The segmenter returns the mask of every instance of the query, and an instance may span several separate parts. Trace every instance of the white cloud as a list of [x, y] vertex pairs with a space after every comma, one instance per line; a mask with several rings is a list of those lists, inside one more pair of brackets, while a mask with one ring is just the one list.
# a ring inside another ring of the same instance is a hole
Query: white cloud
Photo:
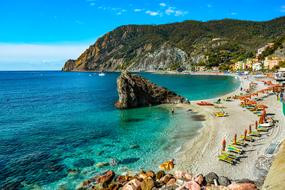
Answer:
[[166, 7], [167, 6], [166, 3], [160, 3], [159, 5], [162, 7]]
[[143, 10], [141, 9], [134, 9], [134, 12], [141, 12]]
[[57, 70], [61, 69], [64, 63], [68, 59], [74, 59], [78, 57], [87, 47], [88, 49], [88, 44], [69, 44], [71, 45], [65, 44], [48, 45], [26, 44], [0, 44], [0, 70]]
[[212, 8], [212, 4], [207, 4], [208, 9], [209, 8]]
[[165, 11], [165, 13], [168, 15], [170, 15], [176, 12], [175, 11], [174, 9], [176, 8], [172, 7], [168, 7]]
[[151, 16], [157, 16], [161, 14], [157, 11], [151, 11], [149, 10], [145, 12], [147, 14]]
[[189, 13], [186, 11], [177, 10], [176, 12], [175, 10], [175, 15], [176, 17], [183, 16]]
[[174, 7], [169, 7], [165, 10], [165, 14], [168, 15], [173, 15], [177, 17], [186, 15], [187, 13], [188, 15], [188, 11], [178, 10]]
[[282, 7], [281, 5], [281, 10], [280, 11], [284, 13], [285, 13], [285, 5], [283, 5]]
[[231, 15], [237, 15], [237, 13], [235, 12], [231, 12]]

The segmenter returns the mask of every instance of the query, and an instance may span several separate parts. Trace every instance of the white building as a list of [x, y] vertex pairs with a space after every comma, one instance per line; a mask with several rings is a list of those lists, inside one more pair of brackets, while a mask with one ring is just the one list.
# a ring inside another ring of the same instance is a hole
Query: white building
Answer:
[[262, 63], [258, 62], [259, 63], [254, 63], [252, 66], [252, 70], [254, 71], [258, 71], [262, 70]]

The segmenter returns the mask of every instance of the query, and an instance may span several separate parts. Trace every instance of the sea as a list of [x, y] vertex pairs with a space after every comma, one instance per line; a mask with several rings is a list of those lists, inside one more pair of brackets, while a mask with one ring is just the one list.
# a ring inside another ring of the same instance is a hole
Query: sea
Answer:
[[[99, 76], [98, 73], [90, 72], [31, 71], [4, 72], [0, 73], [0, 189], [45, 189], [49, 190], [66, 189], [74, 189], [83, 181], [110, 169], [114, 170], [118, 174], [134, 172], [141, 170], [159, 170], [159, 164], [174, 157], [185, 142], [194, 137], [202, 126], [201, 122], [191, 110], [177, 108], [174, 114], [171, 113], [172, 106], [157, 106], [125, 110], [118, 110], [113, 106], [118, 98], [116, 87], [116, 80], [120, 73], [108, 73], [104, 76]], [[230, 76], [182, 75], [174, 75], [143, 73], [136, 73], [191, 100], [214, 98], [234, 91], [240, 84], [239, 80]]]

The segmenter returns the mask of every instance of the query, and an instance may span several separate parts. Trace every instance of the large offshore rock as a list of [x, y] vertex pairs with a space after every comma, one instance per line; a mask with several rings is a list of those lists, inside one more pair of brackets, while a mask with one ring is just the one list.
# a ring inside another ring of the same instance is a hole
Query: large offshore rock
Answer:
[[127, 72], [123, 72], [117, 80], [117, 87], [119, 98], [118, 102], [116, 103], [116, 107], [120, 109], [126, 109], [131, 108], [142, 107], [152, 105], [167, 104], [190, 103], [184, 97], [180, 96], [175, 93], [157, 85], [137, 75], [131, 74]]

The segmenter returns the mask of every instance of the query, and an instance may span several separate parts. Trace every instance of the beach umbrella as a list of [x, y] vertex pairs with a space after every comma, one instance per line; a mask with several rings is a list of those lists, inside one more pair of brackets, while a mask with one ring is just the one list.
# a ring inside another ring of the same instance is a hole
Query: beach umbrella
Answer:
[[234, 138], [233, 144], [236, 145], [237, 143], [237, 133], [236, 135], [235, 133]]
[[252, 132], [252, 129], [250, 124], [249, 126], [249, 134], [253, 133]]
[[263, 113], [262, 114], [265, 120], [266, 114], [266, 110], [267, 109], [263, 108]]
[[226, 147], [226, 139], [224, 138], [222, 142], [222, 151], [225, 151]]
[[244, 132], [244, 140], [246, 140], [247, 134], [247, 129], [245, 129]]
[[259, 108], [260, 108], [264, 109], [269, 108], [265, 105], [261, 104], [256, 106]]
[[263, 116], [261, 115], [259, 119], [259, 124], [263, 124], [264, 122]]

